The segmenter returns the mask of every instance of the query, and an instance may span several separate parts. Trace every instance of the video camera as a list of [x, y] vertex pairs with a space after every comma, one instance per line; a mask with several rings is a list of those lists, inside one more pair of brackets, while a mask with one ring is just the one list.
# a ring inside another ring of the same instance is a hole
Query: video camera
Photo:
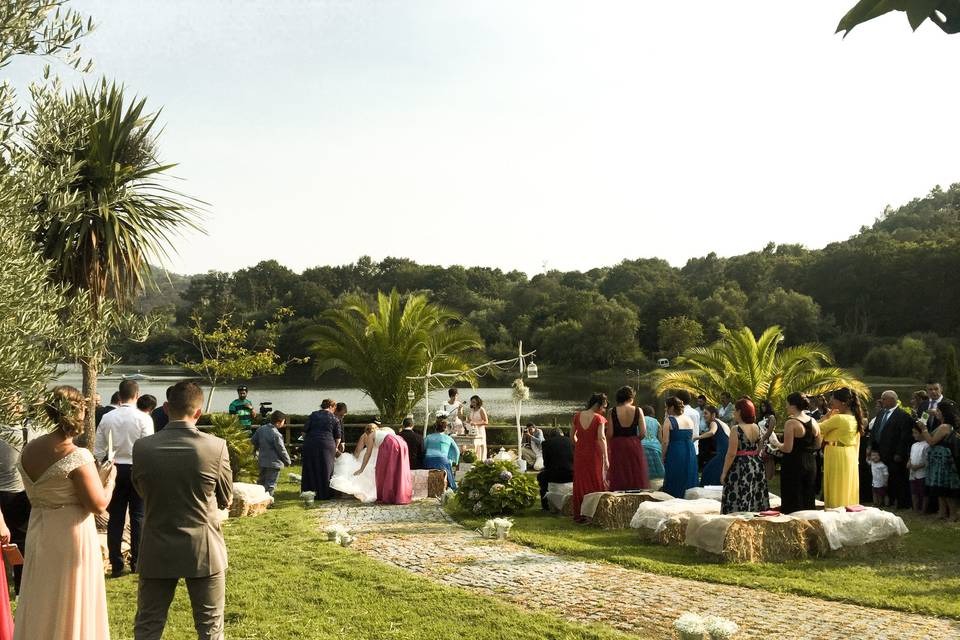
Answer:
[[270, 422], [270, 417], [273, 412], [272, 406], [272, 402], [260, 402], [259, 413], [261, 424], [266, 424]]

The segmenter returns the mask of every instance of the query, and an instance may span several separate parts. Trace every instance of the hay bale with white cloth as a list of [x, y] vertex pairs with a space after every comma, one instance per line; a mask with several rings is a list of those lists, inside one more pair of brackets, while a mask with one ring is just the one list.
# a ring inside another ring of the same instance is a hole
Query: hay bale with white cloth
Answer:
[[671, 495], [660, 492], [599, 492], [586, 495], [580, 514], [592, 518], [592, 523], [606, 529], [620, 529], [628, 527], [639, 506], [647, 501], [660, 502], [673, 499]]
[[801, 511], [790, 514], [796, 518], [818, 523], [822, 526], [830, 553], [837, 555], [849, 555], [859, 548], [867, 548], [872, 552], [885, 547], [894, 548], [899, 542], [899, 537], [909, 532], [908, 528], [900, 517], [893, 513], [871, 507], [858, 512], [848, 512], [843, 508]]
[[273, 503], [273, 499], [266, 491], [262, 485], [237, 482], [233, 484], [233, 501], [229, 510], [229, 516], [233, 518], [242, 517], [253, 517], [262, 514]]
[[686, 529], [685, 544], [719, 557], [725, 562], [736, 563], [779, 562], [802, 559], [812, 555], [819, 555], [825, 545], [823, 529], [816, 523], [786, 515], [767, 517], [744, 513], [724, 515], [694, 515], [689, 518]]
[[689, 500], [674, 498], [660, 502], [650, 501], [640, 504], [630, 521], [630, 527], [638, 529], [643, 537], [665, 544], [682, 544], [685, 538], [685, 530], [690, 516], [697, 514], [719, 514], [721, 507], [719, 502], [709, 499]]
[[565, 500], [573, 494], [573, 482], [567, 483], [548, 483], [547, 490], [545, 498], [552, 513], [562, 513]]

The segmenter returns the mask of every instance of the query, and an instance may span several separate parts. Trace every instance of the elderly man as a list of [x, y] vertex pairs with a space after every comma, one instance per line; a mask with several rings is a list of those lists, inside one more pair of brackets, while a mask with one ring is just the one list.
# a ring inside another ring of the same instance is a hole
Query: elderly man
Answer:
[[873, 422], [872, 431], [870, 435], [871, 450], [877, 451], [889, 471], [888, 492], [892, 505], [895, 504], [897, 509], [911, 509], [911, 501], [909, 483], [909, 473], [906, 466], [909, 459], [910, 450], [914, 441], [912, 430], [915, 421], [908, 412], [900, 408], [898, 396], [893, 390], [887, 390], [882, 393], [880, 400], [881, 408]]

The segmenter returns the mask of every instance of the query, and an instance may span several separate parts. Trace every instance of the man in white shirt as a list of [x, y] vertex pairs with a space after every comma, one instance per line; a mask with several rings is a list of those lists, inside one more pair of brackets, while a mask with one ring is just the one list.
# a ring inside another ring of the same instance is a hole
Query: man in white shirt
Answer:
[[119, 407], [104, 416], [97, 430], [94, 453], [96, 461], [112, 460], [117, 469], [116, 484], [108, 509], [109, 517], [107, 537], [109, 555], [113, 577], [122, 576], [124, 568], [121, 547], [127, 511], [130, 515], [131, 546], [130, 565], [131, 571], [135, 572], [139, 552], [141, 528], [144, 515], [143, 500], [133, 486], [131, 479], [133, 444], [138, 440], [154, 433], [152, 418], [136, 408], [136, 403], [139, 397], [139, 387], [136, 381], [125, 380], [119, 384]]
[[[694, 435], [699, 435], [699, 426], [703, 416], [691, 404], [691, 397], [689, 392], [685, 390], [678, 390], [675, 394], [675, 396], [684, 402], [683, 414], [691, 418], [695, 427], [695, 431]], [[699, 442], [696, 438], [693, 443], [696, 452], [699, 454]]]
[[727, 424], [732, 424], [734, 407], [731, 397], [728, 393], [725, 392], [720, 394], [720, 419]]

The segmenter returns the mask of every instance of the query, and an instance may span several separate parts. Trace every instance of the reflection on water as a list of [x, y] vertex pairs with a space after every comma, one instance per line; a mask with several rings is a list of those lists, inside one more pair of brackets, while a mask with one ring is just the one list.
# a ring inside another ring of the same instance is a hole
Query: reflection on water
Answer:
[[[580, 376], [552, 374], [541, 366], [541, 378], [527, 382], [531, 392], [530, 400], [523, 402], [522, 421], [533, 420], [541, 424], [551, 423], [568, 424], [576, 410], [580, 409], [593, 391], [605, 391], [612, 402], [616, 389], [632, 380], [615, 376], [588, 378]], [[250, 383], [249, 397], [256, 407], [261, 402], [271, 402], [274, 409], [294, 414], [307, 414], [319, 408], [322, 399], [330, 398], [347, 403], [350, 413], [366, 415], [376, 414], [377, 410], [370, 397], [357, 389], [319, 384], [300, 373], [281, 377], [267, 378]], [[119, 383], [121, 375], [141, 372], [150, 378], [139, 382], [142, 393], [152, 394], [162, 401], [167, 387], [181, 380], [193, 378], [190, 373], [176, 367], [162, 366], [117, 366], [109, 375], [100, 377], [98, 387], [105, 405]], [[462, 387], [460, 391], [461, 399], [465, 401], [475, 393], [483, 398], [485, 407], [494, 423], [511, 424], [515, 421], [515, 408], [512, 398], [512, 390], [506, 381], [495, 383], [481, 380], [481, 387], [474, 391]], [[917, 386], [896, 382], [875, 381], [870, 385], [874, 398], [887, 388], [896, 390], [904, 401]], [[224, 412], [236, 395], [233, 384], [215, 389], [211, 409]], [[79, 388], [81, 384], [80, 368], [65, 366], [55, 384], [69, 384]], [[638, 390], [637, 404], [657, 404], [651, 388], [643, 387]], [[431, 392], [430, 405], [432, 413], [447, 399], [446, 389]], [[423, 402], [414, 410], [418, 423], [423, 419]], [[662, 418], [662, 401], [656, 409]]]
[[[357, 389], [325, 386], [315, 382], [282, 377], [266, 379], [249, 384], [249, 398], [256, 408], [260, 402], [271, 402], [274, 409], [293, 414], [307, 414], [318, 409], [323, 398], [330, 398], [347, 403], [350, 413], [370, 415], [378, 411], [369, 396]], [[530, 400], [523, 403], [523, 420], [534, 419], [547, 422], [557, 419], [561, 423], [566, 422], [583, 401], [578, 396], [568, 395], [570, 389], [563, 387], [540, 385], [538, 380], [527, 383], [531, 390]], [[121, 375], [140, 372], [150, 378], [138, 381], [141, 393], [155, 395], [161, 403], [167, 387], [179, 381], [192, 378], [190, 373], [176, 367], [158, 366], [128, 367], [118, 365], [108, 375], [98, 378], [98, 390], [105, 405], [121, 380]], [[483, 398], [485, 408], [494, 422], [511, 423], [515, 420], [515, 409], [509, 385], [461, 390], [461, 399], [465, 401], [475, 393]], [[228, 385], [214, 390], [211, 409], [215, 411], [226, 411], [229, 404], [236, 397], [235, 386]], [[54, 384], [69, 384], [79, 388], [81, 384], [80, 369], [75, 367], [61, 367], [62, 373]], [[431, 412], [435, 411], [448, 397], [446, 389], [431, 392], [430, 403]], [[414, 411], [419, 423], [423, 418], [423, 402]], [[590, 396], [588, 390], [583, 398]]]

